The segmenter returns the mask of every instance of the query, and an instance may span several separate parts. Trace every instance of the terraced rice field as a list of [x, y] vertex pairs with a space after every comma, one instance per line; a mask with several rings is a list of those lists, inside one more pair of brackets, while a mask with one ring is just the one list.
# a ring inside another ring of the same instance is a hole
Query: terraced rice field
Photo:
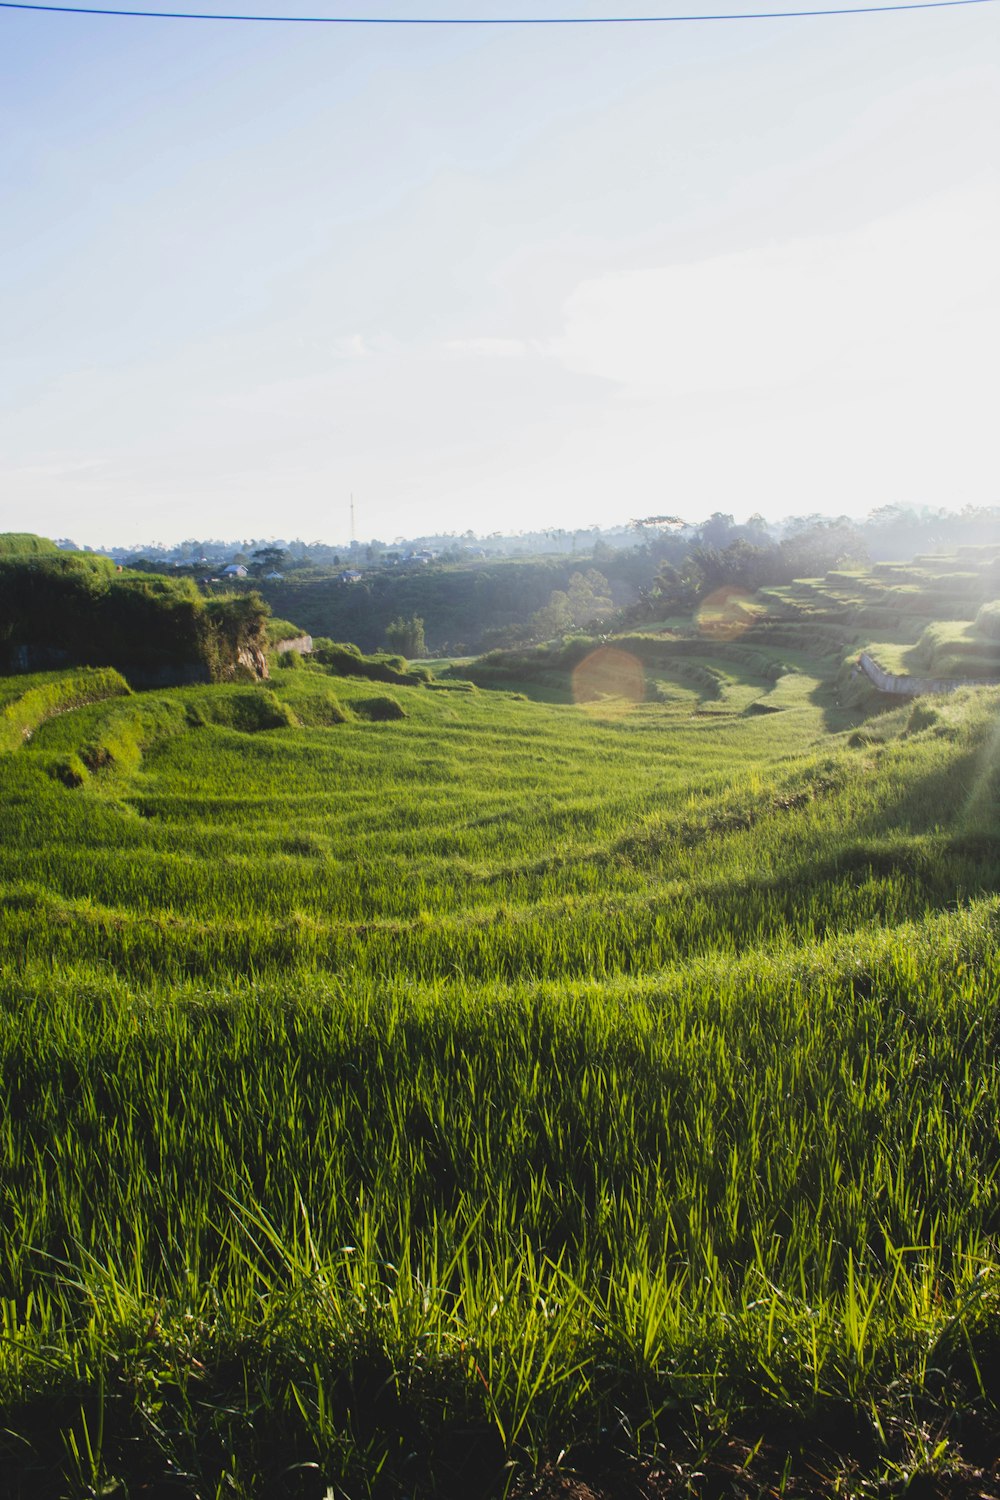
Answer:
[[736, 1464], [746, 1493], [868, 1493], [924, 1475], [971, 1473], [976, 1441], [995, 1430], [1000, 1138], [997, 803], [1000, 694], [981, 690], [865, 725], [838, 705], [832, 658], [772, 642], [645, 653], [650, 702], [601, 697], [579, 707], [565, 680], [517, 693], [377, 685], [306, 669], [278, 673], [267, 687], [214, 687], [110, 698], [44, 717], [0, 759], [0, 1203], [0, 1463], [7, 1495], [358, 1496], [538, 1494], [553, 1469], [641, 1474], [650, 1494], [726, 1489]]

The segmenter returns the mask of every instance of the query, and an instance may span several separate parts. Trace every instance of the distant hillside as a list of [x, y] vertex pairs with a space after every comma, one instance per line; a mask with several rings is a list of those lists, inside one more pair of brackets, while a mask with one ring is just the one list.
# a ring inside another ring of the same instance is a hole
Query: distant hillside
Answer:
[[259, 589], [276, 614], [288, 616], [314, 635], [356, 642], [363, 651], [383, 649], [388, 627], [395, 618], [417, 615], [424, 621], [428, 650], [433, 654], [465, 654], [501, 644], [550, 602], [553, 592], [566, 589], [572, 576], [596, 565], [607, 580], [615, 607], [630, 605], [653, 580], [657, 561], [641, 551], [623, 551], [595, 561], [589, 556], [514, 559], [470, 565], [432, 564], [424, 567], [367, 572], [354, 582], [341, 582], [338, 576], [260, 582]]

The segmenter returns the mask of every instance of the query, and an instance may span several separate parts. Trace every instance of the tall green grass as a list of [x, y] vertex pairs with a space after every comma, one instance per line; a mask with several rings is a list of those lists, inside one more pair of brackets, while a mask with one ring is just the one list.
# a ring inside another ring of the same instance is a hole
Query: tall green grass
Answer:
[[64, 672], [42, 673], [0, 680], [0, 750], [14, 750], [20, 747], [46, 720], [87, 704], [130, 694], [131, 689], [125, 679], [111, 667]]
[[[883, 1434], [989, 1410], [995, 1391], [1000, 1142], [996, 693], [967, 694], [857, 745], [828, 730], [833, 689], [777, 653], [778, 677], [751, 647], [715, 658], [725, 678], [710, 718], [687, 690], [654, 702], [588, 707], [397, 685], [402, 721], [366, 720], [371, 681], [331, 678], [309, 669], [276, 673], [268, 688], [203, 687], [94, 704], [49, 720], [0, 765], [0, 1457], [15, 1493], [249, 1495], [483, 1495], [594, 1450], [682, 1463], [719, 1431], [821, 1422], [846, 1411]], [[103, 745], [76, 789], [52, 777], [53, 764]], [[774, 691], [778, 713], [748, 717], [744, 705]], [[882, 1464], [902, 1461], [886, 1437]]]

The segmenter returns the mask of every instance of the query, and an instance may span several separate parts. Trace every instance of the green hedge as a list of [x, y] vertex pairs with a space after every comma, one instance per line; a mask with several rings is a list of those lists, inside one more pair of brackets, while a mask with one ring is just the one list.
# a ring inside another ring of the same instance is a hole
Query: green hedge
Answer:
[[50, 555], [58, 552], [57, 544], [49, 539], [30, 533], [9, 532], [0, 534], [0, 556], [15, 555]]
[[364, 657], [353, 644], [334, 642], [325, 638], [315, 638], [311, 660], [319, 664], [334, 675], [358, 677], [380, 682], [400, 685], [415, 686], [429, 682], [433, 676], [427, 668], [410, 669], [402, 656], [379, 653]]
[[203, 599], [191, 579], [119, 571], [109, 559], [89, 554], [56, 552], [52, 555], [0, 555], [0, 667], [17, 668], [26, 656], [41, 661], [112, 667], [136, 676], [200, 674], [211, 680], [223, 680], [236, 674], [242, 662], [252, 662], [254, 672], [263, 668], [267, 646], [267, 607], [257, 593]]

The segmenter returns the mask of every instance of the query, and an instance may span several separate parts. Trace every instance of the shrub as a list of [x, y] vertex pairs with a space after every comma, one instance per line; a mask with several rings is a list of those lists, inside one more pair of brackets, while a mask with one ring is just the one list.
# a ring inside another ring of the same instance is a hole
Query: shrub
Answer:
[[426, 655], [425, 625], [423, 619], [415, 614], [405, 618], [400, 616], [390, 622], [385, 631], [386, 640], [390, 647], [396, 648], [407, 657], [418, 657]]
[[975, 626], [978, 632], [992, 640], [1000, 640], [1000, 600], [994, 600], [983, 604], [976, 615]]
[[289, 705], [280, 701], [270, 689], [258, 685], [245, 687], [234, 685], [224, 689], [205, 689], [203, 695], [189, 703], [187, 713], [188, 723], [213, 724], [250, 733], [285, 727], [294, 727], [298, 721], [295, 714]]
[[331, 651], [345, 652], [359, 659], [362, 655], [360, 649], [356, 644], [348, 642], [335, 642], [331, 638], [322, 636], [313, 636], [314, 652]]
[[237, 595], [221, 595], [205, 601], [204, 607], [210, 627], [210, 638], [207, 643], [209, 672], [213, 681], [232, 679], [240, 667], [255, 675], [265, 675], [268, 607], [256, 590]]
[[75, 751], [67, 755], [54, 760], [49, 767], [50, 774], [64, 785], [72, 789], [81, 786], [87, 778], [87, 768]]
[[915, 733], [933, 726], [939, 722], [939, 715], [935, 708], [929, 704], [917, 701], [913, 705], [908, 718], [907, 727], [907, 733]]
[[356, 702], [353, 706], [357, 714], [362, 718], [371, 722], [382, 722], [402, 719], [407, 715], [397, 700], [388, 695], [384, 695]]
[[432, 675], [427, 668], [408, 669], [406, 661], [398, 655], [386, 654], [362, 655], [355, 646], [314, 638], [314, 649], [311, 655], [313, 661], [319, 664], [335, 675], [359, 677], [392, 684], [417, 686], [431, 680]]
[[321, 696], [313, 695], [297, 705], [299, 723], [308, 727], [328, 727], [348, 721], [351, 715], [331, 691]]

